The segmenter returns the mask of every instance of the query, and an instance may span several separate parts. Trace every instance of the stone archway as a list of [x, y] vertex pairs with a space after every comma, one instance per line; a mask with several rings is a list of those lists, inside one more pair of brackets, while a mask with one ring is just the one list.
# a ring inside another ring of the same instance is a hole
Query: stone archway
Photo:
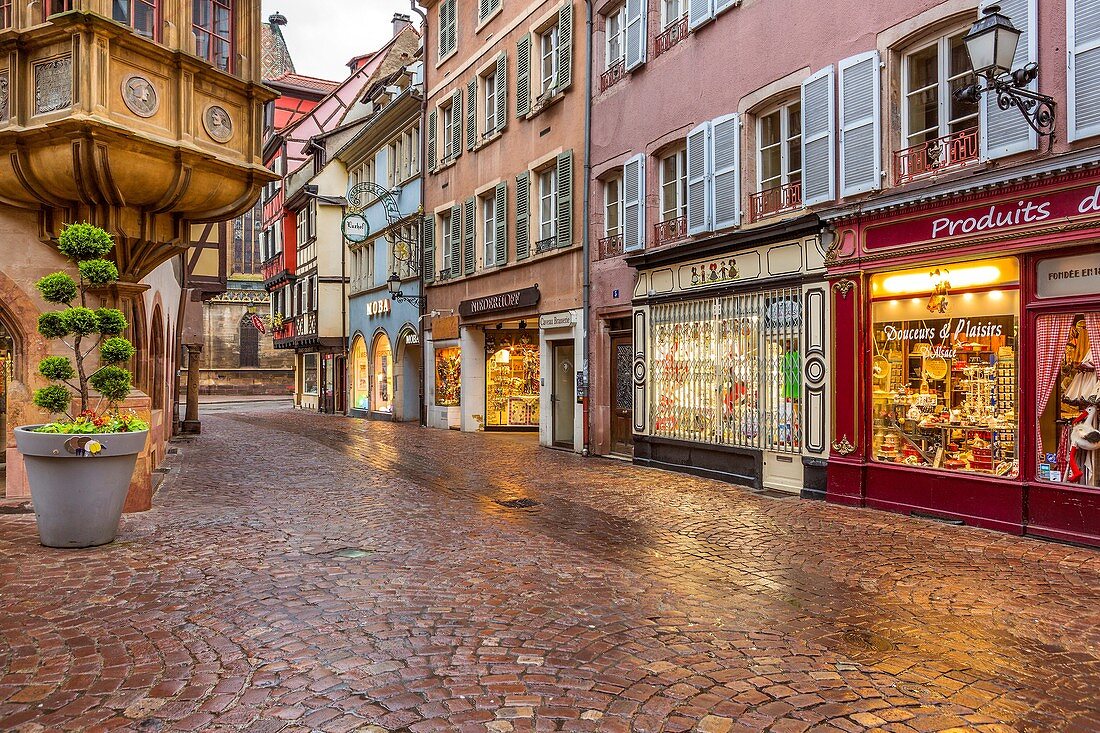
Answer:
[[395, 420], [406, 422], [418, 421], [420, 417], [422, 396], [423, 374], [422, 348], [416, 331], [411, 324], [405, 324], [397, 335], [397, 354], [394, 365], [395, 379], [395, 406], [394, 410]]
[[166, 333], [162, 309], [158, 303], [154, 310], [149, 334], [150, 384], [149, 396], [151, 400], [151, 409], [156, 410], [165, 410], [166, 378]]

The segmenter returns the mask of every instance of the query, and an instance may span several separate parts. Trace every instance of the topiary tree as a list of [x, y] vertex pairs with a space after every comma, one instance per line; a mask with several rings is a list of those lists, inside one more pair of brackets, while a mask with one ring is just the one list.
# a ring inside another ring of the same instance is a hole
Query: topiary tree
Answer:
[[[39, 373], [56, 384], [37, 390], [33, 397], [34, 404], [54, 414], [68, 413], [72, 395], [62, 383], [79, 393], [82, 415], [88, 412], [90, 387], [96, 389], [112, 406], [129, 396], [132, 385], [132, 372], [121, 366], [135, 355], [135, 347], [121, 336], [128, 324], [122, 312], [111, 308], [88, 308], [88, 290], [109, 285], [118, 280], [119, 274], [116, 265], [106, 258], [114, 246], [111, 236], [101, 228], [85, 223], [68, 225], [59, 236], [58, 250], [77, 266], [79, 281], [63, 271], [47, 275], [36, 282], [36, 288], [47, 302], [65, 306], [64, 310], [45, 312], [39, 317], [38, 332], [48, 339], [61, 339], [73, 351], [74, 359], [63, 356], [48, 356], [39, 363]], [[99, 350], [99, 368], [89, 375], [86, 361], [95, 349]]]

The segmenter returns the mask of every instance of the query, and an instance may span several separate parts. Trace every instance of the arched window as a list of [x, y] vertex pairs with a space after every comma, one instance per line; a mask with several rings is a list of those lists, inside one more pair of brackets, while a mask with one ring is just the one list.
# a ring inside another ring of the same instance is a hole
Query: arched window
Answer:
[[370, 375], [369, 362], [365, 342], [362, 336], [356, 336], [353, 342], [351, 353], [352, 385], [352, 408], [360, 410], [368, 410], [370, 406]]
[[131, 27], [141, 36], [154, 40], [159, 40], [159, 0], [113, 0], [113, 19], [118, 22]]
[[196, 55], [224, 71], [232, 72], [233, 34], [233, 0], [193, 0], [192, 30], [195, 40]]
[[373, 402], [372, 411], [377, 412], [393, 412], [393, 356], [391, 347], [388, 337], [381, 333], [375, 339], [373, 350]]
[[259, 332], [252, 323], [251, 316], [246, 314], [239, 324], [239, 367], [243, 368], [254, 367], [259, 367]]

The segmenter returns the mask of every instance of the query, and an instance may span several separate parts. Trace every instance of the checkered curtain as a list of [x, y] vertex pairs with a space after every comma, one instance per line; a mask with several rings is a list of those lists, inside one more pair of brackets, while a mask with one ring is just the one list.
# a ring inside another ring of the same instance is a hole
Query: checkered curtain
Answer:
[[1065, 346], [1073, 320], [1073, 314], [1046, 314], [1038, 316], [1036, 329], [1037, 363], [1036, 379], [1037, 399], [1037, 408], [1035, 419], [1036, 450], [1041, 462], [1044, 457], [1040, 419], [1048, 404], [1060, 374], [1060, 369], [1065, 353]]
[[1089, 337], [1090, 351], [1092, 355], [1092, 362], [1095, 366], [1098, 352], [1096, 346], [1098, 346], [1096, 340], [1100, 338], [1100, 312], [1091, 312], [1084, 314], [1087, 332]]

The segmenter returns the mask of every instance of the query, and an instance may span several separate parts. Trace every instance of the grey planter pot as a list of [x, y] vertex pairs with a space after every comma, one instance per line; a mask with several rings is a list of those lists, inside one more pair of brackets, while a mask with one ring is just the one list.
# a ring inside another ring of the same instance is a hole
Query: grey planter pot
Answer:
[[[66, 548], [83, 548], [106, 544], [114, 541], [138, 455], [144, 448], [148, 431], [94, 435], [63, 435], [32, 432], [38, 425], [15, 428], [17, 448], [24, 457], [41, 543], [47, 547]], [[86, 449], [89, 441], [96, 441], [103, 447], [96, 454]]]

